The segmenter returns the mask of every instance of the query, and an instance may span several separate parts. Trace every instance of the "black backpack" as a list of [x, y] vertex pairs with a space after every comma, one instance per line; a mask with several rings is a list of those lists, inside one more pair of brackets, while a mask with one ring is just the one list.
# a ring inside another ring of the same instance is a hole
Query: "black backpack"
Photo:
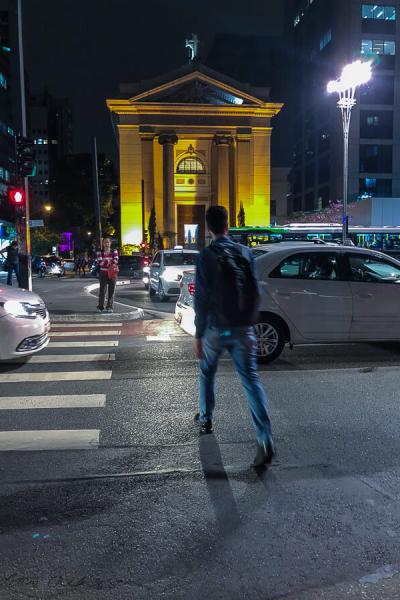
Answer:
[[257, 322], [259, 298], [257, 282], [253, 273], [250, 262], [242, 253], [240, 244], [234, 245], [225, 245], [213, 244], [209, 247], [217, 257], [217, 271], [215, 275], [215, 288], [214, 309], [219, 325], [224, 327], [252, 325]]

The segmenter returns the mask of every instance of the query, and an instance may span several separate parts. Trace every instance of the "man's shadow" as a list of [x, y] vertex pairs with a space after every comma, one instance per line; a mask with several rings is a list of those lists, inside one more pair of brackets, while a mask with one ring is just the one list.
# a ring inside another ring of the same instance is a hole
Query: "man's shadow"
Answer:
[[210, 498], [218, 525], [220, 533], [224, 535], [231, 533], [240, 525], [240, 516], [228, 477], [224, 467], [218, 443], [214, 434], [209, 434], [200, 436], [199, 445], [199, 450], [202, 467]]

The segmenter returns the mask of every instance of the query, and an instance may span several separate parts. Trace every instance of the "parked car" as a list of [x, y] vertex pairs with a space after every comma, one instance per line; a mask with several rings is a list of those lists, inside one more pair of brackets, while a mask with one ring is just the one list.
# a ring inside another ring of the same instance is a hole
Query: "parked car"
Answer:
[[195, 250], [185, 250], [180, 248], [172, 250], [162, 250], [157, 252], [150, 266], [149, 279], [149, 296], [153, 297], [158, 294], [160, 301], [167, 301], [170, 296], [179, 296], [180, 292], [179, 282], [184, 271], [189, 267], [194, 267], [196, 263], [199, 252]]
[[[260, 320], [254, 327], [257, 339], [257, 355], [260, 362], [270, 362], [278, 357], [287, 343], [294, 344], [355, 342], [400, 341], [400, 262], [379, 252], [360, 248], [334, 245], [310, 245], [284, 242], [276, 245], [260, 246], [256, 248], [255, 266], [261, 294], [260, 311]], [[183, 300], [179, 297], [174, 316], [183, 323]], [[184, 330], [190, 332], [194, 330], [194, 310], [187, 310], [186, 320], [192, 319], [193, 326], [189, 323]], [[189, 274], [185, 280], [185, 287], [194, 284], [194, 274]], [[189, 300], [189, 306], [193, 306], [193, 300]]]
[[195, 318], [194, 308], [195, 278], [195, 268], [193, 268], [183, 271], [182, 277], [179, 282], [180, 288], [180, 294], [175, 307], [175, 319], [184, 331], [194, 336], [195, 332], [194, 318]]
[[5, 286], [0, 288], [0, 360], [7, 360], [22, 356], [28, 356], [41, 350], [48, 344], [50, 324], [48, 312], [42, 299], [35, 293], [13, 287]]

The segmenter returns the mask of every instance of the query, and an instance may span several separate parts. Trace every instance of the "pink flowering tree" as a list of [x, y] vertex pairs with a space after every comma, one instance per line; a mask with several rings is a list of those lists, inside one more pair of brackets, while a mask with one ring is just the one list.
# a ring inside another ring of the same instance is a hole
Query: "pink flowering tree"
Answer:
[[343, 203], [340, 199], [335, 201], [331, 201], [328, 206], [321, 210], [313, 212], [299, 212], [293, 213], [292, 217], [286, 220], [286, 223], [294, 222], [303, 223], [336, 223], [341, 224], [343, 217]]

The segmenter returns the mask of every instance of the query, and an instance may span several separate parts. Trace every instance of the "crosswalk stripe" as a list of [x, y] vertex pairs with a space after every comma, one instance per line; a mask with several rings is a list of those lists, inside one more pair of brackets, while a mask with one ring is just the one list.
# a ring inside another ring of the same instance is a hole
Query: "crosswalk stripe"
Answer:
[[156, 336], [146, 336], [146, 340], [149, 341], [163, 342], [167, 342], [171, 341], [170, 335], [160, 335]]
[[83, 336], [101, 336], [120, 335], [122, 330], [111, 330], [103, 331], [105, 330], [97, 331], [93, 331], [83, 330], [81, 331], [58, 331], [50, 332], [50, 337], [71, 337], [76, 336], [74, 337]]
[[85, 347], [119, 347], [119, 341], [115, 340], [92, 340], [90, 341], [54, 341], [49, 343], [47, 347], [60, 348]]
[[59, 395], [37, 396], [18, 396], [0, 397], [0, 410], [17, 410], [38, 409], [93, 408], [100, 408], [105, 406], [106, 398], [106, 394], [88, 394], [86, 395]]
[[25, 373], [14, 373], [0, 374], [0, 383], [43, 382], [70, 381], [99, 380], [107, 380], [111, 379], [112, 371], [86, 371], [64, 372]]
[[44, 354], [40, 354], [30, 357], [29, 363], [55, 363], [86, 362], [109, 361], [115, 361], [115, 354], [105, 353], [98, 353], [96, 354], [64, 354], [60, 355]]
[[83, 430], [46, 430], [24, 431], [8, 431], [0, 432], [0, 451], [32, 451], [55, 450], [72, 450], [93, 449], [99, 447], [100, 430], [93, 429]]
[[51, 329], [60, 329], [69, 328], [73, 329], [84, 328], [96, 328], [100, 329], [105, 328], [111, 328], [122, 327], [122, 323], [112, 322], [108, 323], [102, 322], [95, 323], [51, 323]]

